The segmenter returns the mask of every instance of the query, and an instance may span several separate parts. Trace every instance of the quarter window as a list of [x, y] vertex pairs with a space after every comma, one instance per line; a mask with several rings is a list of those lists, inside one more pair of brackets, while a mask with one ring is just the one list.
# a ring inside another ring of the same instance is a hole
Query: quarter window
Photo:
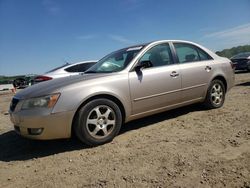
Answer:
[[140, 60], [140, 62], [145, 61], [150, 61], [152, 65], [152, 67], [156, 67], [160, 66], [169, 65], [174, 63], [173, 61], [172, 54], [170, 49], [169, 44], [160, 44], [150, 49], [144, 54]]
[[197, 49], [197, 50], [199, 54], [200, 60], [210, 60], [213, 58], [207, 54], [207, 53], [202, 50], [198, 48]]
[[193, 45], [188, 44], [184, 43], [174, 43], [174, 46], [180, 63], [192, 62], [199, 61], [208, 60], [212, 59], [208, 54], [199, 48]]

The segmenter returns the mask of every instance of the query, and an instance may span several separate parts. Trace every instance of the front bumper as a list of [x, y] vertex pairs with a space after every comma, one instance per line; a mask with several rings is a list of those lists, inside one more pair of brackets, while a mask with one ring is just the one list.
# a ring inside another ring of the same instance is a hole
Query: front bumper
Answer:
[[[44, 111], [34, 110], [21, 110], [17, 112], [10, 112], [10, 119], [14, 125], [15, 131], [22, 136], [33, 139], [44, 140], [52, 139], [67, 138], [71, 137], [71, 127], [74, 114], [72, 111], [56, 113], [51, 113], [50, 111], [42, 110]], [[36, 130], [38, 129], [42, 129], [42, 132], [38, 134], [34, 134], [31, 130]]]

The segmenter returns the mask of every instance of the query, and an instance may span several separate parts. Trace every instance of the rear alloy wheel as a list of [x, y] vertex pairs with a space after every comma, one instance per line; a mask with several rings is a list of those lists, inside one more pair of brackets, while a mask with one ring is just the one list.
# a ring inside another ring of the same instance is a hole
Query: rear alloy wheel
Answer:
[[106, 143], [111, 141], [118, 133], [120, 129], [122, 122], [122, 117], [121, 112], [118, 106], [113, 102], [107, 99], [98, 99], [91, 101], [85, 105], [81, 108], [76, 119], [75, 127], [75, 133], [79, 139], [87, 145], [94, 146]]
[[222, 81], [220, 80], [213, 80], [210, 85], [208, 89], [206, 98], [204, 102], [204, 103], [208, 108], [212, 109], [216, 108], [220, 108], [223, 104], [225, 99], [225, 87]]

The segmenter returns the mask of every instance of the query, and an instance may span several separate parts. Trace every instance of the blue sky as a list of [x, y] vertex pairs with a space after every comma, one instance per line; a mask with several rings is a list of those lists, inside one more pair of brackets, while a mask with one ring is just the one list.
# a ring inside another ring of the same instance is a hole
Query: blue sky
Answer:
[[13, 75], [33, 73], [42, 73], [66, 62], [75, 62], [92, 59], [98, 59], [110, 52], [130, 45], [162, 39], [179, 39], [190, 40], [201, 44], [215, 51], [243, 44], [250, 44], [250, 0], [148, 0], [33, 0], [0, 0], [0, 75]]

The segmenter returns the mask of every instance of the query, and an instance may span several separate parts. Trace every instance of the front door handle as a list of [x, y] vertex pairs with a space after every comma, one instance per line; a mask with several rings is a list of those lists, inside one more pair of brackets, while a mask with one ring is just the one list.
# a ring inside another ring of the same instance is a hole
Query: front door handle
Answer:
[[210, 66], [206, 66], [205, 69], [207, 72], [210, 72], [212, 68]]
[[175, 71], [173, 71], [170, 75], [171, 77], [175, 77], [173, 78], [180, 76], [178, 75], [180, 74]]

